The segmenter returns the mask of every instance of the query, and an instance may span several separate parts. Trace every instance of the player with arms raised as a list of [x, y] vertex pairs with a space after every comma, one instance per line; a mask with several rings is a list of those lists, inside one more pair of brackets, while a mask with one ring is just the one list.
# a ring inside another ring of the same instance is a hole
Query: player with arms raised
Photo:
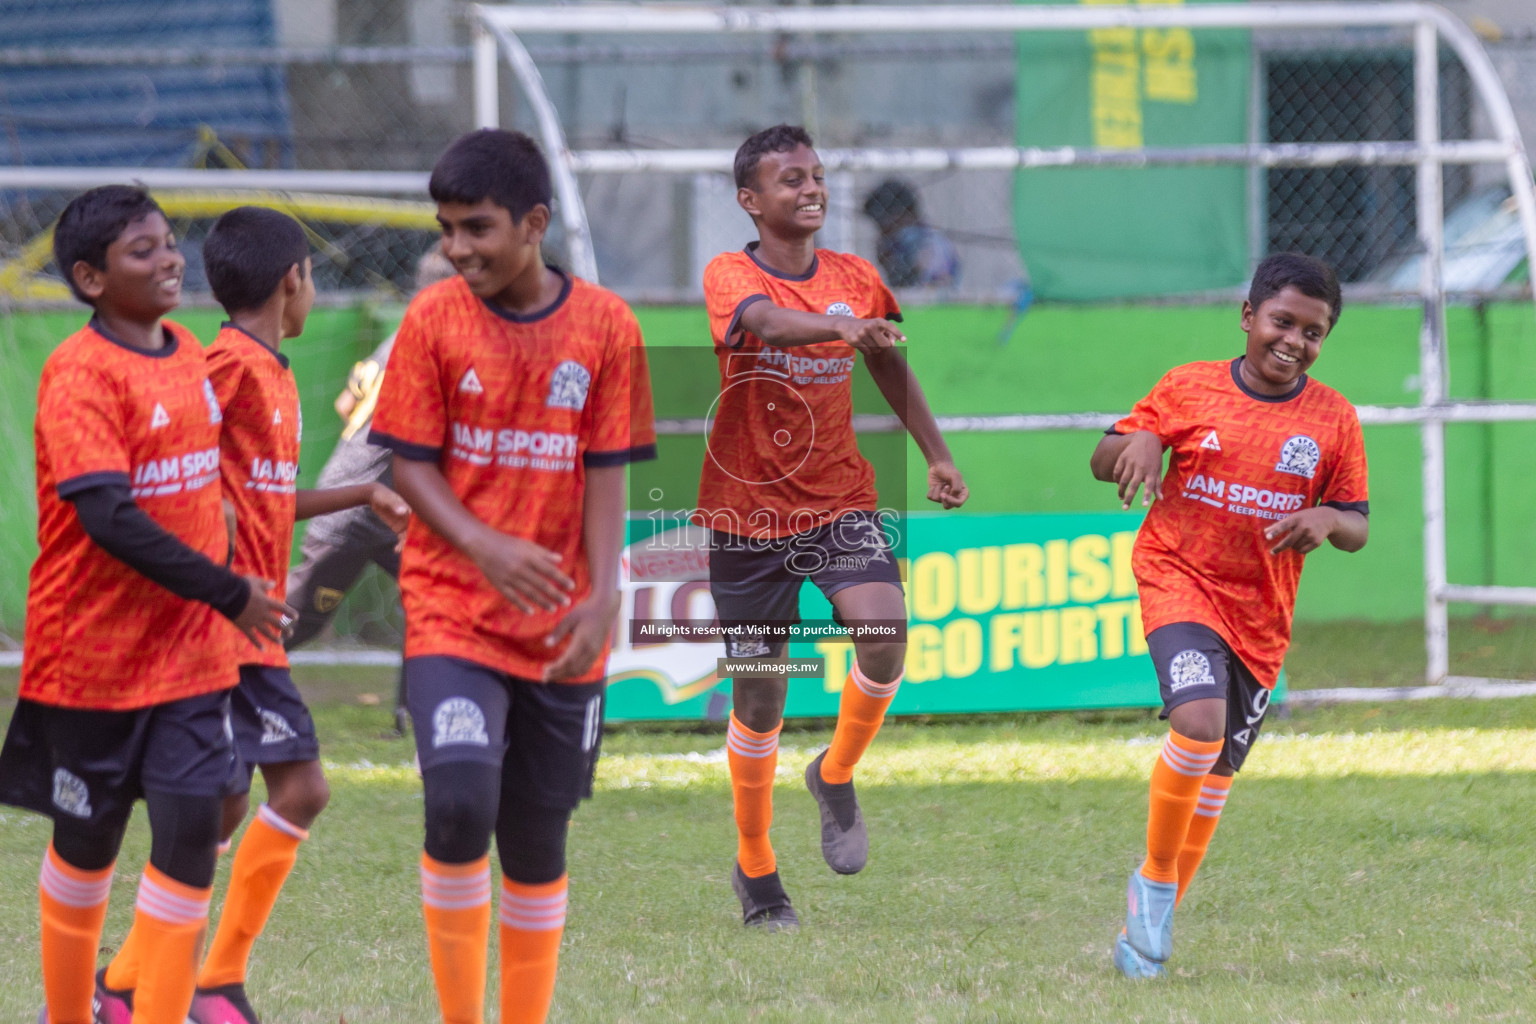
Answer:
[[53, 834], [40, 877], [40, 940], [46, 1003], [41, 1024], [92, 1024], [95, 965], [115, 864], [134, 800], [147, 802], [152, 852], [140, 881], [134, 923], [144, 962], [133, 1019], [144, 1024], [183, 1024], [192, 1000], [197, 960], [207, 923], [223, 800], [235, 787], [237, 761], [229, 724], [230, 690], [237, 682], [237, 659], [255, 643], [276, 644], [287, 607], [268, 594], [273, 582], [224, 569], [228, 545], [219, 487], [220, 411], [208, 380], [203, 348], [186, 329], [162, 318], [178, 304], [185, 261], [159, 205], [140, 187], [108, 186], [88, 191], [67, 204], [54, 230], [54, 255], [74, 295], [95, 309], [89, 324], [65, 340], [49, 357], [41, 374], [35, 434], [39, 556], [30, 573], [20, 695], [0, 757], [0, 800], [53, 817]]
[[372, 426], [371, 441], [393, 451], [394, 482], [415, 513], [402, 558], [400, 582], [406, 612], [405, 679], [423, 780], [426, 828], [420, 879], [431, 960], [444, 1022], [470, 1024], [482, 1021], [491, 897], [488, 850], [494, 832], [502, 873], [500, 916], [501, 1024], [539, 1024], [551, 1003], [567, 902], [565, 846], [570, 813], [591, 790], [601, 731], [605, 664], [616, 614], [627, 462], [656, 456], [650, 392], [638, 322], [618, 296], [547, 265], [540, 254], [552, 202], [549, 168], [533, 141], [520, 133], [484, 129], [458, 138], [436, 163], [429, 184], [443, 232], [442, 248], [458, 275], [424, 289], [412, 302], [397, 334]]
[[[1158, 977], [1171, 953], [1173, 915], [1209, 846], [1232, 781], [1258, 735], [1289, 644], [1294, 600], [1305, 555], [1326, 542], [1349, 553], [1363, 548], [1368, 536], [1367, 469], [1361, 429], [1353, 406], [1337, 392], [1306, 375], [1341, 313], [1341, 293], [1331, 268], [1299, 253], [1267, 257], [1256, 270], [1241, 316], [1247, 351], [1236, 359], [1187, 364], [1173, 369], [1099, 443], [1090, 460], [1095, 479], [1115, 483], [1127, 510], [1141, 488], [1150, 507], [1132, 555], [1149, 649], [1156, 668], [1170, 730], [1152, 773], [1146, 859], [1129, 879], [1126, 925], [1115, 945], [1114, 964], [1130, 978]], [[1167, 474], [1162, 471], [1164, 449], [1171, 451]]]
[[[814, 237], [825, 221], [828, 196], [821, 163], [804, 128], [780, 125], [755, 134], [738, 147], [734, 167], [738, 204], [753, 218], [760, 240], [714, 258], [704, 272], [704, 292], [721, 373], [721, 389], [704, 463], [696, 521], [711, 530], [710, 583], [731, 658], [783, 659], [787, 646], [781, 634], [766, 639], [730, 633], [742, 627], [782, 628], [798, 620], [798, 594], [806, 578], [816, 582], [844, 624], [904, 624], [906, 613], [899, 571], [878, 514], [874, 469], [859, 451], [852, 424], [852, 372], [859, 353], [882, 394], [907, 427], [928, 462], [928, 498], [947, 508], [959, 507], [969, 495], [914, 375], [900, 352], [899, 307], [873, 266], [859, 257], [815, 248]], [[787, 679], [782, 674], [736, 675], [727, 744], [739, 841], [732, 879], [746, 925], [774, 930], [799, 925], [780, 878], [768, 834]], [[820, 809], [823, 857], [836, 873], [856, 874], [868, 860], [868, 837], [852, 782], [853, 769], [875, 736], [904, 673], [905, 628], [891, 639], [856, 639], [854, 663], [842, 690], [837, 726], [830, 747], [808, 765], [804, 778]]]

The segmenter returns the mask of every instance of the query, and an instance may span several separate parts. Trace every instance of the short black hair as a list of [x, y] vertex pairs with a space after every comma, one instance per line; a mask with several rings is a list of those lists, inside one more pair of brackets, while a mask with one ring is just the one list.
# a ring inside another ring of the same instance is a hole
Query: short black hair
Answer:
[[1293, 287], [1303, 294], [1326, 302], [1330, 310], [1330, 330], [1338, 321], [1342, 308], [1342, 294], [1335, 272], [1327, 263], [1305, 254], [1293, 252], [1268, 255], [1258, 266], [1254, 272], [1248, 295], [1249, 306], [1256, 311], [1263, 302], [1279, 294], [1285, 287]]
[[734, 173], [735, 183], [738, 188], [754, 188], [756, 184], [756, 175], [762, 156], [772, 152], [788, 152], [799, 146], [814, 148], [812, 138], [803, 127], [781, 123], [753, 134], [741, 144], [734, 157]]
[[302, 275], [311, 250], [303, 228], [293, 217], [273, 209], [254, 206], [241, 206], [228, 211], [218, 218], [204, 241], [202, 250], [205, 272], [216, 299], [229, 314], [260, 308], [273, 294], [291, 267], [298, 266]]
[[77, 196], [66, 205], [54, 227], [53, 244], [54, 259], [62, 276], [75, 297], [89, 305], [91, 301], [78, 287], [73, 276], [73, 265], [82, 261], [99, 270], [107, 270], [107, 248], [123, 233], [128, 225], [154, 213], [164, 213], [144, 187], [133, 185], [109, 185], [91, 189]]
[[915, 218], [920, 217], [919, 199], [912, 186], [901, 180], [892, 178], [883, 181], [868, 194], [863, 205], [863, 212], [883, 228], [908, 214]]
[[434, 165], [429, 182], [429, 192], [434, 202], [475, 204], [487, 199], [507, 209], [513, 221], [519, 221], [537, 205], [551, 206], [552, 200], [551, 176], [547, 162], [533, 139], [521, 132], [486, 128], [462, 135], [451, 144]]

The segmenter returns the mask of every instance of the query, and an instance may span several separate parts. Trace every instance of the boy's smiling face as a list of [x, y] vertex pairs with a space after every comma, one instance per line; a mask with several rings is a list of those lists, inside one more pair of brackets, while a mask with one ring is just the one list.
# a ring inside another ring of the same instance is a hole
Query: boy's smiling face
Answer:
[[150, 323], [174, 309], [179, 303], [186, 259], [177, 247], [175, 235], [163, 214], [152, 212], [130, 223], [106, 249], [106, 270], [99, 270], [80, 260], [72, 270], [78, 284], [99, 311], [137, 322]]
[[513, 220], [509, 210], [488, 198], [474, 204], [438, 202], [438, 220], [442, 228], [442, 251], [477, 297], [494, 300], [533, 268], [542, 271], [543, 263], [540, 246], [549, 222], [549, 210], [542, 205], [535, 206], [518, 221]]
[[1306, 295], [1293, 286], [1287, 286], [1278, 293], [1265, 300], [1255, 310], [1246, 300], [1243, 304], [1241, 326], [1247, 337], [1246, 354], [1241, 370], [1246, 382], [1257, 391], [1268, 394], [1286, 394], [1318, 358], [1321, 345], [1331, 329], [1331, 309], [1327, 301]]
[[826, 216], [827, 194], [822, 163], [813, 148], [798, 144], [793, 150], [763, 153], [757, 166], [755, 187], [738, 189], [738, 203], [768, 231], [777, 235], [792, 237], [813, 234], [823, 226]]

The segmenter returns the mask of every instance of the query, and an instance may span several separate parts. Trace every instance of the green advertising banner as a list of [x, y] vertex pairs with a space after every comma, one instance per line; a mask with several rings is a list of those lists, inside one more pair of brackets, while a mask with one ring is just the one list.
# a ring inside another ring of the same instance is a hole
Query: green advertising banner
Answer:
[[[1130, 560], [1139, 517], [1129, 513], [959, 515], [912, 514], [889, 527], [907, 531], [896, 546], [904, 558], [909, 625], [905, 680], [890, 710], [894, 714], [974, 712], [1156, 706], [1160, 703], [1156, 678], [1147, 654]], [[717, 673], [723, 642], [632, 642], [631, 620], [659, 623], [710, 620], [714, 613], [701, 528], [635, 521], [624, 556], [624, 602], [618, 639], [610, 660], [607, 716], [609, 720], [723, 718], [730, 704], [730, 684]], [[790, 657], [824, 659], [820, 678], [790, 678], [786, 717], [834, 716], [854, 648], [844, 640], [791, 643]], [[827, 622], [832, 610], [813, 584], [802, 587], [800, 614], [807, 622]]]
[[[1038, 298], [1083, 300], [1169, 294], [1240, 285], [1248, 275], [1247, 169], [1236, 167], [1082, 168], [1027, 169], [1015, 175], [1014, 216], [1017, 241]], [[1246, 142], [1252, 52], [1246, 30], [1125, 29], [1086, 32], [1037, 32], [1018, 35], [1017, 142], [1024, 147], [1089, 147], [1115, 149]], [[1145, 4], [1180, 4], [1185, 0], [1139, 0]]]

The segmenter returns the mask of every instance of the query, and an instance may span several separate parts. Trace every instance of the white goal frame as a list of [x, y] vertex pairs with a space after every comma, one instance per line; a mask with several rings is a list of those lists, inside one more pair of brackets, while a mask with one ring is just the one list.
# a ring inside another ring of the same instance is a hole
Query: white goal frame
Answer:
[[[1419, 338], [1421, 393], [1417, 406], [1359, 407], [1362, 424], [1419, 424], [1423, 477], [1426, 684], [1412, 696], [1517, 693], [1529, 691], [1529, 684], [1449, 675], [1448, 606], [1453, 603], [1536, 606], [1536, 587], [1456, 585], [1447, 580], [1445, 505], [1445, 423], [1536, 421], [1536, 402], [1449, 402], [1443, 262], [1443, 167], [1448, 164], [1502, 164], [1516, 202], [1530, 266], [1536, 275], [1536, 202], [1531, 167], [1508, 97], [1476, 35], [1449, 11], [1427, 2], [1390, 2], [1020, 6], [1011, 4], [918, 6], [835, 5], [782, 7], [593, 2], [558, 6], [476, 4], [469, 7], [476, 29], [472, 58], [476, 125], [499, 126], [499, 57], [505, 57], [534, 113], [546, 151], [552, 156], [556, 190], [575, 272], [597, 279], [589, 226], [574, 176], [652, 171], [729, 171], [733, 154], [726, 150], [636, 151], [570, 151], [537, 68], [518, 34], [550, 33], [763, 35], [835, 33], [1045, 32], [1124, 28], [1401, 28], [1413, 31], [1415, 138], [1398, 142], [1200, 146], [1112, 150], [1073, 147], [820, 150], [829, 173], [863, 170], [1014, 169], [1073, 166], [1238, 165], [1267, 168], [1389, 164], [1415, 166], [1418, 243], [1424, 255], [1418, 288], [1424, 311]], [[1440, 138], [1438, 54], [1442, 43], [1460, 59], [1493, 129], [1493, 140], [1447, 141]], [[1117, 418], [1110, 413], [940, 418], [942, 428], [955, 431], [1101, 430]], [[698, 433], [703, 421], [677, 421], [657, 425], [666, 433]], [[901, 429], [893, 418], [872, 417], [864, 429]]]

